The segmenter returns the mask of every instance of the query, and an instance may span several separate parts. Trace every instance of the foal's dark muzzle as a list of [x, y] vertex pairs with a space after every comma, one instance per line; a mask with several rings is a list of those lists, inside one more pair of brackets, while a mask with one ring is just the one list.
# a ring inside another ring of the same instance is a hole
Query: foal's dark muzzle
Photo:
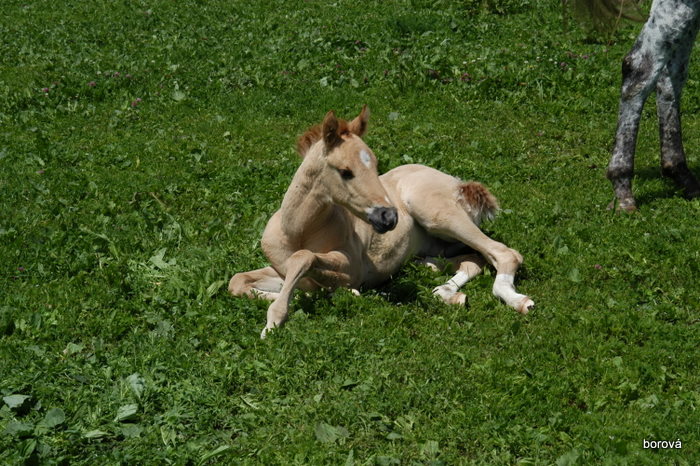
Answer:
[[398, 220], [397, 210], [392, 207], [388, 208], [380, 207], [372, 209], [372, 210], [368, 216], [368, 221], [376, 232], [382, 234], [392, 230], [396, 227]]

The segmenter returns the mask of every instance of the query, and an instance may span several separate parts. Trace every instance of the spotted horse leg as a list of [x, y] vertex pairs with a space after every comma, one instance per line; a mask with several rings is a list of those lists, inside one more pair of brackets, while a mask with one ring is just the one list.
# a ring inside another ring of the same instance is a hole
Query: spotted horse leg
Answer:
[[662, 72], [657, 83], [657, 112], [659, 124], [660, 144], [660, 155], [662, 175], [672, 179], [679, 188], [683, 189], [686, 198], [695, 198], [700, 196], [700, 184], [688, 167], [682, 141], [682, 131], [680, 111], [680, 101], [682, 90], [686, 80], [689, 58], [698, 29], [698, 23], [697, 19], [687, 33], [690, 40], [683, 41], [674, 52], [669, 62]]
[[[690, 48], [696, 35], [700, 3], [677, 0], [657, 0], [653, 4], [649, 19], [645, 24], [632, 49], [623, 61], [622, 70], [623, 79], [615, 144], [606, 175], [612, 183], [619, 210], [634, 211], [636, 206], [631, 187], [633, 172], [635, 148], [642, 109], [647, 98], [656, 85], [662, 73], [668, 68], [669, 79], [672, 79], [674, 66], [680, 66], [684, 48]], [[676, 118], [678, 126], [681, 118]], [[615, 206], [615, 199], [610, 207]], [[673, 125], [673, 119], [668, 121]]]

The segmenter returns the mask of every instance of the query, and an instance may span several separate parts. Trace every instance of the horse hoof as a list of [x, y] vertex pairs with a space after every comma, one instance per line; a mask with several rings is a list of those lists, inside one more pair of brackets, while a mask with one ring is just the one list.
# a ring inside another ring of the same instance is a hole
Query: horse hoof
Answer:
[[614, 198], [610, 203], [607, 208], [609, 210], [614, 210], [617, 212], [626, 212], [631, 213], [637, 210], [636, 204], [634, 198], [624, 198], [619, 200]]
[[684, 193], [684, 197], [689, 200], [700, 198], [700, 189], [696, 190], [692, 190], [686, 189]]
[[457, 292], [448, 300], [449, 304], [460, 305], [458, 306], [468, 307], [468, 301], [467, 297], [464, 293], [458, 292]]
[[524, 315], [528, 314], [529, 312], [535, 308], [535, 304], [533, 300], [532, 301], [529, 297], [525, 297], [521, 302], [517, 312], [519, 312]]

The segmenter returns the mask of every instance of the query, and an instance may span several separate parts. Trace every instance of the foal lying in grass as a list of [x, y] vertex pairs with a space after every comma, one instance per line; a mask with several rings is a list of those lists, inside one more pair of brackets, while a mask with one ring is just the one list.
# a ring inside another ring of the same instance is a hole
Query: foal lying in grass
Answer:
[[429, 265], [434, 257], [442, 257], [454, 264], [457, 272], [448, 282], [433, 291], [447, 303], [464, 304], [467, 298], [458, 289], [479, 273], [487, 261], [497, 272], [492, 292], [511, 307], [524, 314], [535, 306], [529, 297], [517, 293], [513, 285], [514, 276], [522, 261], [520, 253], [486, 236], [478, 227], [482, 218], [492, 217], [499, 207], [495, 198], [481, 183], [466, 182], [423, 165], [403, 165], [378, 177], [376, 157], [361, 138], [367, 129], [369, 112], [366, 106], [352, 122], [337, 119], [333, 112], [328, 113], [321, 124], [311, 128], [299, 139], [298, 148], [303, 160], [285, 195], [280, 209], [272, 216], [264, 231], [261, 245], [272, 266], [233, 275], [228, 289], [235, 296], [261, 297], [272, 301], [267, 312], [267, 323], [260, 337], [286, 322], [293, 293], [296, 288], [304, 290], [373, 287], [387, 280], [411, 257], [421, 258]]

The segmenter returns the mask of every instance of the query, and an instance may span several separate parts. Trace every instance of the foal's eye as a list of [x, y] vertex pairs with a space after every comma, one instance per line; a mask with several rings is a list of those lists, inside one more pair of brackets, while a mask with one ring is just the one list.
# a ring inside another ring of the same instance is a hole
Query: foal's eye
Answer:
[[352, 171], [348, 169], [339, 169], [339, 172], [342, 179], [346, 180], [350, 180], [354, 178], [354, 175]]

